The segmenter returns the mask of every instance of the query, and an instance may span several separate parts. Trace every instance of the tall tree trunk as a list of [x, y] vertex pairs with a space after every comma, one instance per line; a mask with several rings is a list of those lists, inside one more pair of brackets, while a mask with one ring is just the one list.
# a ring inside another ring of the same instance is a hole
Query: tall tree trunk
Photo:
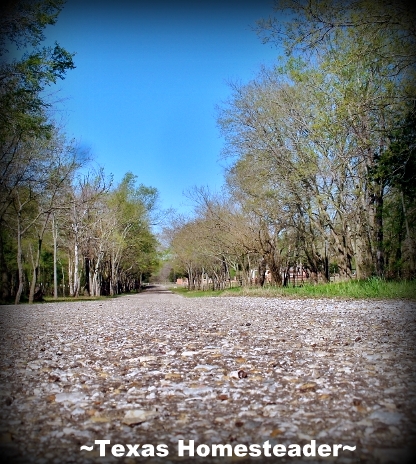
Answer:
[[85, 266], [85, 291], [89, 297], [91, 295], [90, 276], [90, 259], [87, 257], [84, 258]]
[[384, 200], [383, 196], [384, 192], [384, 186], [380, 184], [379, 190], [376, 195], [375, 200], [375, 228], [376, 250], [376, 273], [379, 278], [384, 276], [384, 250], [383, 223], [383, 208]]
[[64, 267], [61, 263], [62, 277], [62, 296], [65, 297], [65, 278], [64, 271]]
[[406, 231], [406, 235], [403, 241], [402, 248], [402, 256], [406, 263], [404, 271], [404, 275], [408, 278], [412, 278], [415, 276], [416, 266], [416, 261], [415, 252], [414, 241], [411, 235], [408, 221], [407, 212], [405, 204], [403, 190], [401, 192], [401, 199], [405, 225]]
[[69, 294], [72, 298], [74, 295], [73, 274], [73, 262], [72, 257], [70, 252], [68, 252], [68, 278], [69, 290]]
[[374, 205], [370, 204], [370, 202], [363, 203], [362, 208], [356, 218], [357, 220], [354, 239], [355, 247], [354, 252], [356, 267], [356, 273], [357, 279], [361, 280], [369, 278], [372, 274], [374, 270], [374, 261], [372, 251], [372, 244], [374, 237], [374, 210], [373, 212]]
[[58, 234], [57, 229], [57, 225], [55, 219], [55, 215], [53, 215], [52, 218], [52, 225], [53, 247], [53, 268], [54, 290], [54, 299], [58, 299], [58, 289], [57, 268], [57, 238]]
[[192, 267], [190, 264], [188, 267], [188, 290], [193, 290], [193, 276]]
[[17, 257], [18, 277], [19, 281], [18, 283], [18, 287], [15, 298], [15, 303], [16, 305], [20, 303], [21, 296], [23, 291], [24, 279], [22, 259], [21, 227], [20, 216], [20, 212], [18, 212], [17, 217]]
[[29, 304], [33, 304], [34, 300], [36, 286], [38, 279], [39, 270], [40, 262], [40, 258], [42, 243], [42, 239], [38, 237], [38, 241], [35, 259], [31, 262], [33, 262], [33, 266], [32, 281], [30, 286], [29, 299]]
[[330, 278], [329, 261], [328, 248], [328, 244], [327, 240], [325, 240], [325, 244], [324, 261], [324, 268], [325, 280], [328, 282], [330, 282]]
[[1, 290], [0, 301], [5, 303], [9, 300], [10, 294], [10, 287], [9, 274], [6, 261], [4, 254], [4, 246], [3, 237], [0, 233], [0, 260], [1, 282]]
[[78, 298], [80, 286], [79, 263], [79, 251], [78, 247], [77, 238], [75, 238], [74, 249], [74, 253], [73, 274], [73, 296]]
[[114, 294], [114, 259], [112, 259], [110, 263], [110, 296], [113, 296]]
[[[29, 299], [29, 303], [33, 303], [35, 295], [35, 291], [39, 273], [40, 263], [41, 251], [42, 247], [43, 239], [50, 217], [50, 213], [46, 214], [43, 224], [38, 235], [38, 241], [37, 246], [36, 257], [34, 262], [33, 277], [30, 289]], [[42, 289], [40, 289], [40, 299], [42, 296]]]
[[100, 249], [98, 253], [97, 259], [95, 263], [93, 272], [92, 281], [92, 292], [93, 296], [100, 296], [101, 292], [101, 277], [100, 270], [101, 260], [103, 256], [103, 254], [101, 250], [101, 246], [100, 244]]

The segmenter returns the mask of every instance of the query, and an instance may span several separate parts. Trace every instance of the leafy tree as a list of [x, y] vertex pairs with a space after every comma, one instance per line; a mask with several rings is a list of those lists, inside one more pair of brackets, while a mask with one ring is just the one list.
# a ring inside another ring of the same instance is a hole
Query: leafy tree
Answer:
[[[45, 38], [43, 32], [46, 26], [55, 24], [64, 4], [63, 0], [42, 0], [38, 2], [34, 2], [27, 0], [19, 0], [6, 3], [0, 17], [0, 84], [0, 140], [2, 148], [2, 157], [13, 157], [14, 148], [22, 139], [33, 136], [48, 135], [52, 128], [47, 119], [45, 111], [50, 105], [46, 100], [42, 92], [47, 86], [56, 83], [58, 79], [63, 79], [67, 70], [74, 68], [73, 55], [56, 43], [53, 47], [42, 47], [41, 43]], [[17, 46], [19, 53], [14, 51]]]
[[118, 289], [122, 280], [126, 277], [126, 269], [135, 269], [136, 276], [140, 281], [143, 274], [151, 268], [152, 259], [155, 255], [155, 240], [150, 231], [150, 215], [157, 203], [157, 190], [143, 185], [136, 187], [136, 176], [129, 172], [124, 177], [116, 189], [110, 193], [107, 202], [111, 216], [114, 221], [112, 236], [110, 254], [111, 269], [110, 274], [110, 294], [119, 293]]
[[391, 265], [387, 268], [392, 275], [400, 275], [413, 276], [416, 270], [415, 247], [416, 233], [416, 148], [416, 120], [414, 111], [410, 111], [401, 123], [396, 125], [388, 134], [389, 142], [388, 148], [377, 157], [377, 162], [370, 175], [384, 183], [388, 189], [387, 204], [390, 210], [384, 211], [388, 226], [386, 230], [386, 250], [387, 254], [386, 258]]
[[[315, 185], [319, 190], [309, 189], [313, 193], [319, 209], [319, 221], [314, 222], [314, 228], [331, 227], [331, 223], [344, 229], [342, 241], [336, 239], [338, 234], [332, 234], [338, 254], [345, 247], [344, 256], [349, 257], [353, 251], [359, 277], [365, 277], [374, 272], [382, 276], [384, 271], [383, 214], [386, 186], [384, 178], [371, 176], [381, 154], [390, 145], [386, 134], [403, 115], [403, 111], [415, 98], [414, 76], [415, 70], [415, 24], [414, 8], [403, 14], [407, 6], [402, 2], [373, 2], [365, 0], [349, 1], [300, 1], [285, 0], [276, 2], [277, 17], [259, 23], [259, 31], [264, 39], [283, 45], [289, 58], [282, 70], [288, 81], [297, 88], [305, 88], [301, 101], [306, 103], [303, 113], [311, 123], [304, 124], [304, 136], [301, 140], [316, 158], [309, 166], [315, 165], [325, 176], [321, 176]], [[306, 215], [313, 220], [311, 209]], [[295, 161], [295, 169], [299, 170], [299, 162]], [[340, 181], [329, 174], [335, 172]], [[261, 120], [260, 109], [256, 119]], [[290, 112], [285, 120], [291, 121]], [[330, 213], [327, 221], [324, 212]], [[314, 99], [308, 99], [308, 92]]]
[[[54, 145], [56, 129], [47, 116], [47, 110], [51, 104], [46, 99], [43, 92], [46, 87], [64, 78], [66, 71], [74, 67], [72, 55], [58, 44], [52, 47], [40, 46], [44, 38], [44, 27], [55, 23], [63, 5], [63, 1], [43, 0], [36, 2], [20, 0], [4, 4], [0, 19], [0, 229], [17, 231], [17, 262], [19, 271], [19, 283], [16, 295], [16, 303], [20, 299], [24, 275], [22, 265], [22, 236], [36, 223], [43, 213], [33, 214], [29, 220], [31, 212], [23, 218], [22, 214], [32, 208], [38, 208], [43, 200], [40, 192], [45, 186], [45, 167], [49, 164], [47, 151]], [[8, 252], [4, 247], [8, 240], [2, 240], [0, 250], [4, 289], [6, 276], [12, 276], [11, 267], [7, 263], [5, 257]], [[38, 267], [40, 250], [39, 248], [34, 261], [34, 269]]]
[[412, 111], [406, 115], [402, 123], [391, 129], [390, 133], [388, 134], [389, 142], [388, 148], [379, 155], [374, 171], [376, 177], [383, 178], [387, 185], [398, 188], [407, 197], [415, 197], [416, 193], [416, 112]]

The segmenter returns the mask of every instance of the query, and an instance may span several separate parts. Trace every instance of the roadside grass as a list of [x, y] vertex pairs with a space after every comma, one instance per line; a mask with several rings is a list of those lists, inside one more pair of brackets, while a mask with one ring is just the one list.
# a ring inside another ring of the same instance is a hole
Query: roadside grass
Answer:
[[[35, 301], [34, 304], [60, 303], [65, 302], [72, 302], [95, 301], [102, 301], [119, 298], [128, 295], [137, 294], [137, 292], [133, 291], [132, 292], [112, 295], [112, 296], [108, 295], [96, 296], [86, 296], [84, 295], [76, 297], [72, 297], [68, 296], [55, 298], [52, 296], [43, 296], [43, 299], [40, 301]], [[0, 305], [13, 305], [15, 300], [11, 300], [6, 302], [1, 302]], [[21, 299], [20, 304], [28, 304], [28, 300], [27, 297]]]
[[[196, 297], [219, 296], [224, 294], [225, 290], [188, 290], [187, 288], [183, 287], [169, 287], [169, 291], [170, 290], [174, 293], [182, 295], [188, 297], [192, 298]], [[235, 290], [240, 290], [240, 288], [235, 288]]]
[[297, 287], [278, 287], [274, 286], [256, 287], [236, 287], [228, 289], [212, 291], [213, 290], [201, 291], [196, 290], [190, 291], [182, 287], [171, 288], [172, 292], [188, 297], [236, 296], [284, 297], [317, 298], [369, 299], [409, 299], [416, 300], [416, 281], [387, 281], [383, 279], [373, 277], [367, 280], [353, 280], [345, 282], [341, 282], [320, 284], [307, 284]]
[[42, 303], [48, 303], [67, 302], [71, 302], [78, 301], [76, 302], [85, 301], [91, 301], [106, 300], [110, 298], [114, 298], [119, 296], [121, 295], [116, 295], [114, 296], [91, 296], [65, 297], [59, 297], [55, 299], [55, 298], [48, 296], [43, 297], [43, 301], [39, 302]]
[[130, 293], [125, 293], [117, 294], [110, 296], [111, 295], [91, 296], [84, 296], [86, 295], [75, 297], [69, 297], [71, 296], [63, 297], [59, 297], [56, 299], [51, 296], [44, 296], [42, 301], [39, 303], [48, 303], [67, 302], [71, 302], [78, 301], [76, 302], [87, 301], [104, 301], [104, 300], [120, 298], [120, 297], [128, 295], [136, 294], [136, 292], [132, 292]]

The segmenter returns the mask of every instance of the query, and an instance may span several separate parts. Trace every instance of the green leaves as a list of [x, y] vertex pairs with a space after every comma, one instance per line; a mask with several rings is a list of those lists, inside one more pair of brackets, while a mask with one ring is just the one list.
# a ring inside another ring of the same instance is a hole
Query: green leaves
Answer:
[[416, 193], [416, 113], [413, 111], [406, 116], [405, 120], [391, 131], [389, 135], [390, 146], [381, 153], [377, 160], [377, 162], [372, 171], [374, 178], [382, 179], [388, 185], [399, 188], [404, 193], [409, 196], [414, 196]]
[[[60, 0], [45, 0], [35, 3], [21, 0], [8, 7], [0, 21], [1, 34], [0, 39], [0, 55], [2, 59], [0, 66], [0, 111], [1, 115], [0, 124], [0, 142], [3, 154], [6, 147], [22, 138], [37, 136], [41, 134], [49, 136], [50, 127], [46, 122], [46, 116], [45, 111], [50, 105], [42, 94], [45, 87], [56, 83], [58, 79], [63, 79], [67, 70], [74, 69], [73, 55], [56, 43], [54, 47], [38, 47], [44, 38], [43, 29], [50, 24], [54, 24], [63, 4]], [[7, 43], [26, 49], [21, 58], [17, 59], [8, 49]]]
[[[416, 60], [415, 48], [416, 34], [415, 8], [411, 9], [401, 1], [394, 5], [388, 1], [358, 0], [353, 2], [277, 0], [275, 17], [259, 23], [258, 30], [265, 39], [285, 48], [287, 58], [282, 60], [271, 70], [262, 70], [256, 79], [245, 85], [232, 87], [233, 95], [220, 111], [218, 121], [227, 144], [224, 155], [234, 157], [227, 179], [230, 190], [246, 211], [253, 212], [266, 222], [286, 223], [285, 235], [295, 231], [310, 268], [319, 268], [319, 263], [328, 244], [330, 254], [335, 257], [343, 275], [350, 276], [354, 260], [358, 276], [364, 278], [375, 271], [382, 276], [383, 258], [383, 233], [389, 232], [383, 223], [386, 206], [394, 202], [383, 203], [386, 193], [395, 195], [399, 189], [406, 197], [402, 202], [404, 216], [412, 214], [413, 206], [409, 207], [416, 183], [415, 138], [415, 117], [407, 115], [416, 98], [415, 76]], [[407, 233], [400, 233], [399, 237], [415, 235], [410, 226], [412, 222], [405, 219]]]
[[17, 0], [15, 1], [9, 1], [1, 7], [0, 22], [0, 56], [8, 53], [8, 44], [15, 44], [19, 49], [27, 47], [37, 47], [44, 39], [43, 31], [46, 26], [55, 24], [58, 16], [64, 5], [65, 0], [43, 0], [35, 2], [28, 0]]

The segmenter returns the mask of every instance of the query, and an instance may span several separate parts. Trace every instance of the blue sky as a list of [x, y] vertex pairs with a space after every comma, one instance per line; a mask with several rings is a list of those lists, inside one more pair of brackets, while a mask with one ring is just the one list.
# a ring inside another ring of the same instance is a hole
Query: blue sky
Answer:
[[56, 41], [70, 52], [74, 52], [76, 69], [68, 72], [64, 81], [59, 82], [52, 99], [59, 100], [57, 117], [63, 119], [66, 132], [90, 150], [96, 162], [104, 168], [107, 174], [113, 173], [116, 184], [128, 170], [137, 175], [139, 183], [158, 188], [160, 195], [160, 204], [163, 209], [173, 208], [183, 214], [191, 211], [190, 201], [182, 194], [193, 186], [207, 186], [214, 191], [219, 189], [223, 183], [223, 163], [220, 159], [223, 142], [216, 124], [215, 106], [226, 100], [231, 94], [227, 81], [247, 82], [255, 77], [261, 65], [269, 66], [276, 62], [280, 52], [270, 45], [263, 45], [252, 28], [258, 19], [267, 17], [273, 13], [273, 0], [217, 1], [192, 1], [127, 0], [109, 1], [68, 0], [55, 26], [47, 28], [47, 41]]

